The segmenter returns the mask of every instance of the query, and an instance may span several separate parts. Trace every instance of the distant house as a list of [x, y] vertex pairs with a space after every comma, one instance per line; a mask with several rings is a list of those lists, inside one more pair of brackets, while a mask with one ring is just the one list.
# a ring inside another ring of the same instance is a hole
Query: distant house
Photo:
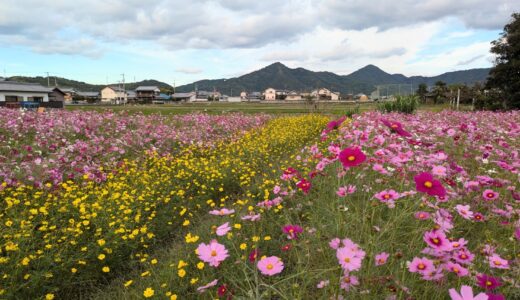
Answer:
[[140, 101], [147, 102], [151, 102], [157, 98], [160, 94], [160, 89], [156, 86], [140, 86], [135, 89], [136, 96]]
[[136, 91], [131, 90], [127, 90], [126, 92], [127, 94], [127, 98], [128, 102], [134, 102], [138, 99]]
[[61, 91], [65, 93], [64, 97], [64, 101], [67, 103], [69, 103], [73, 101], [75, 94], [76, 96], [77, 91], [73, 88], [60, 88]]
[[101, 102], [105, 103], [116, 104], [123, 104], [128, 102], [128, 93], [123, 89], [119, 87], [113, 86], [107, 86], [101, 90]]
[[175, 93], [171, 95], [171, 99], [175, 101], [180, 101], [191, 102], [195, 101], [196, 97], [195, 93], [193, 92], [189, 92], [191, 93]]
[[52, 89], [50, 88], [44, 87], [38, 84], [14, 82], [15, 81], [0, 81], [0, 106], [13, 107], [18, 107], [30, 104], [33, 107], [63, 108], [63, 99], [64, 93], [57, 88]]
[[267, 88], [264, 92], [263, 97], [264, 95], [264, 100], [268, 101], [272, 101], [276, 100], [276, 90], [273, 88]]
[[285, 100], [290, 101], [300, 101], [302, 100], [302, 96], [298, 93], [294, 91], [292, 91], [288, 93], [285, 99]]
[[240, 97], [242, 101], [247, 100], [247, 97], [248, 95], [246, 91], [242, 91], [240, 94]]
[[369, 100], [368, 96], [362, 93], [361, 93], [354, 95], [354, 100], [359, 101], [367, 101]]
[[77, 91], [75, 96], [74, 97], [74, 101], [86, 101], [90, 103], [96, 102], [100, 98], [100, 94], [97, 92], [83, 92]]
[[329, 90], [325, 88], [321, 88], [311, 92], [311, 96], [316, 99], [321, 100], [327, 100], [338, 101], [340, 97], [340, 96], [339, 92], [332, 92]]

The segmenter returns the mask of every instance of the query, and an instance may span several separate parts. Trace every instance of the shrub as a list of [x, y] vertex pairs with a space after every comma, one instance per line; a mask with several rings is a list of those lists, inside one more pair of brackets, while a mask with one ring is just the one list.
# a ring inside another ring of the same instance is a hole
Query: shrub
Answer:
[[396, 99], [393, 101], [386, 101], [379, 104], [377, 108], [378, 110], [384, 113], [394, 112], [398, 112], [410, 114], [414, 113], [418, 107], [419, 103], [419, 97], [415, 95], [409, 95], [407, 96], [396, 96]]

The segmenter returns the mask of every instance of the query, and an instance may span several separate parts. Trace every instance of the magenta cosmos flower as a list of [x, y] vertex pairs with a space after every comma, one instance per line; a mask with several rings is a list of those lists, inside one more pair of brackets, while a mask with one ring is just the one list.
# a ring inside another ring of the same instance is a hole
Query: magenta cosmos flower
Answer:
[[442, 186], [441, 182], [433, 178], [432, 174], [425, 172], [415, 175], [414, 179], [416, 184], [416, 190], [427, 194], [431, 196], [435, 196], [444, 197], [446, 194], [446, 189]]
[[425, 220], [430, 218], [430, 214], [428, 212], [422, 211], [418, 211], [420, 212], [416, 212], [414, 215], [415, 218], [421, 220]]
[[366, 159], [366, 155], [358, 148], [353, 147], [349, 147], [342, 150], [339, 155], [339, 159], [343, 166], [346, 167], [352, 167], [357, 166], [364, 162]]
[[197, 248], [197, 252], [199, 259], [205, 262], [209, 263], [210, 266], [218, 267], [220, 263], [226, 259], [229, 255], [224, 245], [220, 244], [215, 240], [212, 240], [209, 244], [201, 243]]
[[400, 123], [396, 121], [391, 121], [384, 119], [382, 119], [383, 124], [390, 128], [391, 130], [401, 136], [407, 137], [411, 137], [412, 135], [403, 128], [401, 123]]
[[342, 117], [336, 120], [331, 121], [327, 124], [327, 128], [329, 131], [332, 130], [339, 128], [340, 125], [346, 120], [346, 116], [342, 116]]
[[377, 199], [383, 202], [386, 202], [395, 200], [399, 198], [399, 193], [392, 189], [388, 190], [385, 190], [378, 193], [373, 196]]
[[446, 236], [442, 231], [436, 230], [431, 230], [433, 231], [428, 231], [424, 234], [423, 238], [426, 243], [432, 248], [439, 251], [449, 251], [453, 249], [452, 244], [446, 237]]
[[485, 200], [490, 201], [497, 199], [499, 197], [499, 193], [494, 191], [490, 189], [485, 189], [482, 195]]
[[288, 239], [296, 239], [298, 238], [298, 234], [302, 233], [303, 231], [302, 227], [301, 227], [297, 225], [287, 225], [282, 228], [282, 231], [286, 234]]
[[340, 287], [346, 291], [349, 291], [352, 286], [356, 286], [359, 285], [359, 281], [357, 277], [353, 275], [347, 273], [341, 278], [341, 282]]
[[302, 190], [304, 194], [307, 194], [309, 191], [312, 185], [311, 182], [308, 181], [304, 178], [302, 179], [296, 183], [296, 186]]
[[487, 290], [493, 290], [502, 285], [502, 284], [499, 279], [485, 274], [480, 274], [476, 276], [477, 280], [477, 284], [481, 287]]
[[284, 268], [284, 265], [280, 258], [275, 256], [269, 256], [271, 257], [266, 257], [261, 259], [258, 263], [257, 266], [260, 271], [263, 275], [272, 276], [281, 273]]
[[473, 295], [473, 291], [471, 287], [466, 285], [461, 286], [461, 290], [460, 294], [454, 289], [453, 288], [449, 290], [449, 294], [452, 300], [487, 300], [488, 296], [487, 295], [483, 293], [479, 293], [479, 294], [475, 296]]

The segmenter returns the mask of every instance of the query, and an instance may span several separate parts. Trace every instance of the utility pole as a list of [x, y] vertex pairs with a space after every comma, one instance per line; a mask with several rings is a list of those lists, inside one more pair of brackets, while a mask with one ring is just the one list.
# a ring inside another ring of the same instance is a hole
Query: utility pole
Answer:
[[55, 75], [54, 79], [55, 83], [55, 87], [59, 86], [57, 84], [57, 79]]
[[456, 108], [457, 112], [459, 110], [460, 94], [460, 88], [458, 88], [457, 95], [457, 99]]
[[123, 98], [123, 104], [126, 104], [126, 100], [125, 97], [126, 99], [125, 95], [126, 97], [125, 84], [125, 75], [124, 73], [120, 75], [122, 75], [122, 82]]
[[50, 83], [49, 72], [46, 72], [48, 84], [48, 87], [50, 87]]

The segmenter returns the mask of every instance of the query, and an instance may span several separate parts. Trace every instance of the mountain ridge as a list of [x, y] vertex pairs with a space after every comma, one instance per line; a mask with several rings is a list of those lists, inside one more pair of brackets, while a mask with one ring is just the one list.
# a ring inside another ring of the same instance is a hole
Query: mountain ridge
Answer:
[[[448, 84], [466, 84], [471, 85], [477, 82], [484, 82], [488, 76], [490, 68], [483, 68], [453, 71], [434, 76], [412, 76], [408, 77], [402, 74], [389, 74], [378, 67], [370, 64], [347, 75], [340, 75], [327, 71], [311, 71], [301, 67], [292, 69], [279, 62], [275, 62], [260, 69], [234, 78], [205, 79], [181, 86], [175, 88], [175, 92], [190, 92], [196, 89], [209, 91], [216, 90], [228, 95], [235, 96], [244, 90], [250, 92], [257, 91], [261, 92], [267, 88], [292, 90], [300, 92], [309, 91], [318, 87], [322, 87], [345, 94], [363, 93], [368, 94], [373, 91], [378, 84], [411, 84], [414, 91], [421, 82], [433, 87], [436, 81], [442, 81]], [[56, 81], [59, 87], [68, 88], [74, 88], [80, 91], [88, 92], [99, 91], [107, 85], [91, 84], [85, 82], [56, 77]], [[140, 85], [150, 85], [157, 86], [164, 92], [172, 92], [174, 88], [169, 84], [153, 79], [148, 79], [142, 81], [124, 84], [126, 88], [130, 90]], [[47, 77], [32, 77], [14, 76], [7, 78], [8, 80], [37, 83], [47, 87]], [[53, 87], [54, 77], [50, 81]]]

